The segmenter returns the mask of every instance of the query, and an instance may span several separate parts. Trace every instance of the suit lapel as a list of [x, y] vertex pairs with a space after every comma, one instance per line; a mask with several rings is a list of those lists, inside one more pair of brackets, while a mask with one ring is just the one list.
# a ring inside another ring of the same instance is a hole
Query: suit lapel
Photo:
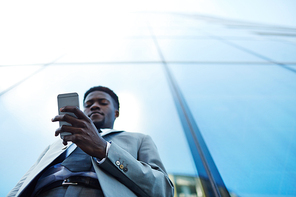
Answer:
[[[60, 140], [50, 146], [48, 150], [45, 154], [30, 173], [29, 173], [24, 182], [18, 191], [17, 196], [27, 187], [36, 176], [50, 164], [59, 156], [70, 147], [68, 154], [69, 155], [76, 148], [72, 148], [76, 145], [72, 146], [71, 147], [72, 143], [68, 143], [68, 145], [64, 146]], [[106, 179], [111, 181], [112, 182], [111, 186], [113, 182], [117, 182], [113, 184], [121, 184], [117, 187], [124, 187], [126, 188], [122, 190], [128, 190], [127, 193], [131, 193], [132, 194], [126, 196], [132, 196], [131, 197], [135, 196], [130, 190], [111, 176], [104, 173], [101, 169], [96, 166], [98, 165], [93, 165], [95, 166], [95, 170], [99, 178], [99, 181], [104, 182], [106, 178]], [[111, 138], [113, 133], [118, 133], [124, 131], [111, 130], [111, 131], [104, 134], [103, 137], [107, 140]], [[109, 188], [105, 189], [108, 194], [109, 194], [109, 191], [114, 191], [114, 187]], [[121, 192], [117, 194], [119, 195], [105, 195], [108, 197], [109, 196], [113, 197], [114, 196], [120, 196]], [[104, 183], [103, 183], [103, 185], [109, 185]], [[101, 177], [105, 177], [105, 178], [101, 178]], [[119, 191], [121, 190], [117, 190], [115, 191]], [[110, 187], [110, 184], [109, 186], [106, 187]]]
[[69, 148], [69, 146], [73, 143], [70, 143], [66, 146], [63, 145], [61, 141], [58, 141], [50, 146], [48, 150], [45, 154], [41, 159], [37, 165], [36, 165], [32, 171], [28, 176], [20, 188], [19, 191], [16, 196], [18, 196], [31, 182], [34, 178], [52, 162], [60, 155]]

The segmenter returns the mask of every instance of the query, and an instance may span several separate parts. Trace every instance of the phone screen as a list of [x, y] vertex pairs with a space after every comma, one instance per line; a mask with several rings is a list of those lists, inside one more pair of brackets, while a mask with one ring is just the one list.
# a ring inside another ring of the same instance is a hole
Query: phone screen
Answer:
[[[79, 103], [78, 94], [76, 93], [68, 93], [64, 94], [60, 94], [57, 96], [58, 106], [58, 111], [59, 115], [68, 114], [75, 117], [77, 116], [73, 113], [67, 112], [60, 112], [60, 108], [67, 106], [77, 106], [79, 109]], [[64, 132], [60, 134], [60, 136], [63, 140], [63, 136], [67, 135], [71, 135], [72, 134], [68, 132]], [[61, 121], [59, 122], [60, 126], [65, 125], [70, 125], [71, 127], [71, 124], [63, 121]]]

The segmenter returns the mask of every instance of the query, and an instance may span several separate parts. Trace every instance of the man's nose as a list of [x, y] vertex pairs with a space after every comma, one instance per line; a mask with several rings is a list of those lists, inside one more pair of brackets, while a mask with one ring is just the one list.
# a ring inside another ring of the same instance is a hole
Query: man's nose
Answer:
[[94, 102], [92, 106], [91, 105], [91, 110], [100, 109], [100, 104], [98, 102]]

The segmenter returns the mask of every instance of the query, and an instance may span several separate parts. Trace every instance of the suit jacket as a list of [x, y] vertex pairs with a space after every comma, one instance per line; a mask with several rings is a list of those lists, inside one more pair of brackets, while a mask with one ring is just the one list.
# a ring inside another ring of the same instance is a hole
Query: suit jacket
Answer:
[[[174, 189], [161, 161], [156, 147], [150, 136], [138, 133], [134, 133], [119, 131], [114, 131], [104, 136], [103, 136], [107, 141], [112, 142], [106, 159], [103, 163], [97, 164], [92, 158], [92, 162], [103, 192], [106, 197], [115, 197], [119, 196], [128, 197], [142, 196], [161, 197], [170, 197], [174, 195]], [[40, 156], [37, 161], [21, 179], [6, 197], [19, 196], [23, 196], [23, 192], [33, 181], [36, 176], [37, 176], [60, 155], [71, 145], [69, 144], [65, 147], [60, 140], [46, 148]]]

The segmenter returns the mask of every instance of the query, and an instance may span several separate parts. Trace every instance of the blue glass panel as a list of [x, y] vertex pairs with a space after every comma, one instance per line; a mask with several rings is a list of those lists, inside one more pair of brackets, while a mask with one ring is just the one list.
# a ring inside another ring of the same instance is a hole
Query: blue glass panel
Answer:
[[[258, 35], [253, 31], [255, 30], [251, 28], [249, 29], [245, 27], [244, 28], [244, 24], [236, 23], [233, 24], [230, 22], [225, 21], [225, 24], [223, 24], [223, 21], [221, 24], [209, 25], [203, 28], [203, 31], [207, 33], [209, 35], [216, 36], [222, 38], [231, 38], [233, 39], [238, 38], [242, 39], [251, 38], [258, 38]], [[237, 26], [241, 28], [236, 28]]]
[[296, 62], [296, 55], [295, 57], [296, 51], [296, 44], [289, 42], [281, 42], [277, 40], [230, 40], [231, 42], [243, 47], [269, 59], [278, 62]]
[[7, 90], [14, 85], [28, 77], [40, 69], [43, 66], [39, 66], [35, 65], [37, 66], [0, 66], [0, 95], [3, 91]]
[[289, 36], [281, 36], [279, 40], [282, 40], [287, 41], [291, 43], [296, 44], [296, 37], [295, 39], [296, 36], [291, 37]]
[[195, 37], [199, 37], [208, 38], [207, 34], [205, 33], [200, 29], [191, 27], [189, 28], [185, 26], [186, 27], [182, 27], [166, 28], [161, 28], [161, 27], [153, 29], [153, 34], [158, 38], [166, 37], [167, 38], [173, 38], [171, 37], [178, 38]]
[[197, 20], [193, 17], [191, 17], [185, 14], [185, 15], [181, 13], [182, 14], [172, 14], [161, 13], [157, 14], [148, 14], [146, 15], [147, 19], [146, 19], [149, 25], [154, 28], [186, 28], [184, 29], [191, 28], [200, 28], [206, 26], [204, 25], [208, 25], [205, 21], [199, 20]]
[[190, 62], [194, 61], [201, 62], [240, 62], [244, 61], [251, 62], [264, 62], [266, 61], [253, 55], [233, 47], [218, 40], [208, 39], [157, 39], [163, 54], [166, 61], [172, 62], [177, 61]]
[[287, 67], [291, 69], [291, 70], [296, 72], [296, 65], [286, 65]]
[[178, 82], [209, 149], [227, 187], [236, 194], [244, 196], [253, 195], [296, 195], [293, 185], [295, 181], [296, 159], [294, 152], [296, 147], [295, 139], [296, 133], [296, 123], [295, 119], [296, 111], [296, 77], [295, 73], [276, 65], [219, 65], [169, 64]]
[[272, 40], [276, 41], [289, 43], [296, 44], [296, 40], [295, 35], [292, 30], [287, 29], [287, 31], [282, 31], [278, 32], [270, 31], [265, 32], [263, 31], [259, 31], [257, 32], [260, 37], [260, 38], [268, 40]]

